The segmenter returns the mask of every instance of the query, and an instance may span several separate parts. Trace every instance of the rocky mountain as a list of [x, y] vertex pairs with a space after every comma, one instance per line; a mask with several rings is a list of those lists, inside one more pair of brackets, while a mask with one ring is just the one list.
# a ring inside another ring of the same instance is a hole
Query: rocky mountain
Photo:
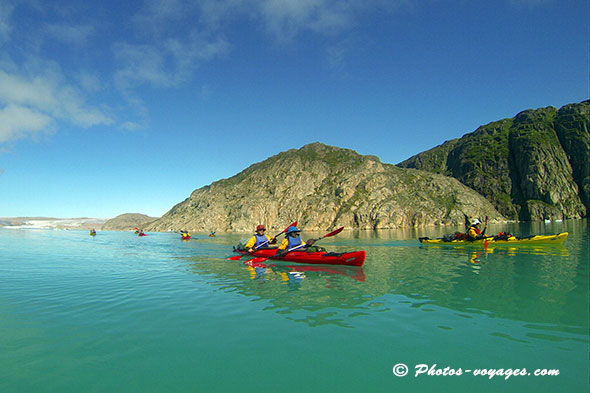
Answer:
[[377, 157], [360, 155], [352, 150], [314, 143], [303, 147], [280, 153], [252, 166], [230, 178], [221, 180], [196, 190], [184, 201], [175, 206], [158, 220], [144, 226], [144, 230], [159, 231], [186, 229], [192, 231], [252, 231], [257, 224], [262, 223], [274, 231], [279, 231], [296, 219], [305, 230], [328, 230], [341, 226], [363, 229], [390, 228], [446, 224], [463, 224], [468, 218], [489, 216], [490, 220], [502, 221], [506, 219], [486, 199], [454, 178], [415, 169], [403, 169], [390, 164], [382, 163]]
[[127, 214], [122, 214], [106, 221], [101, 228], [104, 230], [132, 230], [136, 228], [144, 226], [149, 223], [157, 220], [157, 217], [151, 217], [143, 214], [135, 213], [125, 213]]
[[579, 218], [588, 216], [590, 189], [590, 138], [589, 134], [590, 112], [590, 100], [579, 103], [567, 105], [558, 110], [552, 107], [523, 111], [513, 118], [497, 121], [483, 126], [459, 139], [451, 140], [398, 164], [399, 168], [414, 168], [453, 177], [488, 198], [501, 213], [510, 219], [529, 220]]

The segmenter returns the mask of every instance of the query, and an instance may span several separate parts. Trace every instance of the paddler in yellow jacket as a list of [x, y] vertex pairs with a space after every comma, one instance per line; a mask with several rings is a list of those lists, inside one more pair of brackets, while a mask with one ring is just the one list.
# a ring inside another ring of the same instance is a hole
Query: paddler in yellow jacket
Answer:
[[266, 229], [264, 225], [261, 224], [256, 227], [256, 231], [254, 235], [250, 238], [248, 242], [246, 243], [245, 248], [248, 252], [252, 252], [257, 249], [266, 246], [270, 244], [276, 244], [276, 237], [271, 238], [265, 234]]
[[471, 225], [468, 227], [467, 240], [473, 241], [474, 240], [482, 239], [486, 237], [485, 234], [487, 227], [487, 223], [482, 232], [479, 228], [480, 223], [481, 225], [481, 221], [476, 218], [471, 221]]

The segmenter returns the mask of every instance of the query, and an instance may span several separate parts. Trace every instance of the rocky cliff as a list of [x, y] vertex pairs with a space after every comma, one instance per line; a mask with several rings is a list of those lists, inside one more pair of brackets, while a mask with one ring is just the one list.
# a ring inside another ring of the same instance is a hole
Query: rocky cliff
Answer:
[[103, 224], [102, 229], [105, 230], [132, 230], [138, 227], [144, 226], [148, 223], [155, 221], [158, 218], [148, 216], [143, 214], [135, 213], [125, 213], [108, 220]]
[[576, 218], [588, 216], [590, 188], [590, 138], [588, 128], [590, 120], [590, 100], [581, 103], [567, 105], [558, 110], [552, 107], [523, 111], [511, 119], [506, 119], [485, 125], [459, 139], [452, 140], [398, 164], [399, 168], [415, 168], [453, 177], [487, 197], [502, 214], [511, 219], [530, 220]]
[[186, 229], [192, 231], [252, 231], [257, 224], [262, 223], [274, 231], [279, 231], [296, 219], [305, 230], [327, 230], [341, 226], [363, 229], [391, 228], [447, 224], [463, 224], [467, 218], [488, 216], [492, 221], [505, 219], [485, 198], [453, 178], [414, 169], [402, 169], [390, 164], [383, 164], [377, 157], [360, 155], [351, 150], [315, 143], [283, 152], [251, 166], [233, 177], [221, 180], [196, 190], [184, 201], [176, 205], [160, 219], [143, 228], [152, 231], [160, 231]]

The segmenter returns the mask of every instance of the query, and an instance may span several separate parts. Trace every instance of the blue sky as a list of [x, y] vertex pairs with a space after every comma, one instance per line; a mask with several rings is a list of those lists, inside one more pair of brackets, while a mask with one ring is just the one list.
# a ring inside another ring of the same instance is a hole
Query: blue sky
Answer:
[[277, 153], [317, 141], [380, 157], [383, 162], [395, 163], [496, 120], [513, 116], [521, 110], [579, 102], [589, 97], [589, 13], [587, 0], [149, 0], [82, 2], [75, 1], [7, 0], [0, 1], [0, 216], [111, 217], [130, 211], [159, 216], [190, 195], [193, 190], [234, 174]]

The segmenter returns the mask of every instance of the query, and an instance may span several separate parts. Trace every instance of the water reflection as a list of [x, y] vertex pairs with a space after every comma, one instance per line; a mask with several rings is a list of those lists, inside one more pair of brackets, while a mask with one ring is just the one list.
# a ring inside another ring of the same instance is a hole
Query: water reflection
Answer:
[[244, 264], [250, 272], [251, 279], [260, 279], [264, 280], [271, 279], [275, 273], [280, 276], [283, 282], [298, 282], [307, 277], [306, 272], [311, 272], [318, 273], [327, 277], [331, 275], [340, 275], [352, 278], [357, 281], [366, 281], [363, 267], [349, 266], [335, 266], [321, 265], [291, 264], [267, 262], [258, 262], [255, 260], [243, 260]]
[[212, 260], [195, 257], [187, 259], [192, 271], [207, 278], [207, 282], [220, 288], [269, 302], [266, 310], [286, 315], [293, 319], [310, 325], [333, 324], [340, 326], [353, 326], [358, 317], [367, 318], [407, 307], [422, 311], [432, 311], [439, 307], [454, 311], [457, 316], [472, 317], [478, 315], [526, 322], [528, 326], [580, 333], [588, 330], [588, 275], [587, 226], [582, 222], [582, 231], [573, 231], [564, 246], [498, 246], [485, 248], [436, 246], [423, 246], [415, 238], [404, 239], [410, 232], [350, 232], [330, 243], [329, 250], [342, 251], [354, 249], [365, 249], [367, 254], [365, 265], [361, 268], [334, 266], [289, 264], [247, 265], [240, 261]]

